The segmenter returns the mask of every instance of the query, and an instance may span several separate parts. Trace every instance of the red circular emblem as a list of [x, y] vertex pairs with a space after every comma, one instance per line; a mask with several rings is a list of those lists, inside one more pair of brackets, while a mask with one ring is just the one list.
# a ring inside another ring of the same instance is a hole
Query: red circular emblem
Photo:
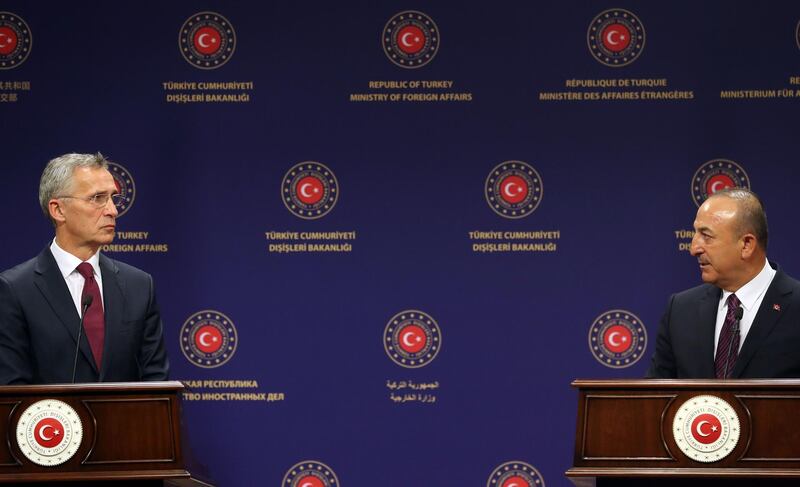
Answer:
[[545, 487], [545, 483], [543, 478], [537, 469], [528, 463], [520, 461], [506, 462], [496, 467], [490, 475], [485, 487]]
[[306, 460], [295, 465], [287, 471], [281, 484], [284, 487], [338, 487], [340, 484], [335, 472], [328, 466], [321, 462], [313, 460]]
[[589, 48], [594, 58], [599, 62], [607, 66], [616, 67], [626, 66], [636, 60], [642, 52], [645, 44], [645, 33], [643, 25], [637, 16], [631, 12], [623, 9], [611, 9], [600, 13], [591, 21], [587, 34], [587, 40]]
[[185, 60], [193, 66], [200, 69], [213, 69], [218, 68], [228, 62], [234, 53], [237, 42], [236, 34], [232, 25], [225, 17], [218, 13], [206, 11], [193, 15], [184, 22], [179, 32], [179, 49]]
[[529, 186], [526, 180], [516, 175], [511, 175], [499, 181], [501, 190], [500, 195], [505, 201], [511, 204], [519, 203], [525, 199], [529, 191]]
[[194, 340], [197, 348], [206, 353], [215, 353], [222, 345], [223, 339], [222, 334], [216, 326], [208, 325], [203, 325], [194, 333]]
[[609, 350], [615, 353], [622, 353], [629, 349], [632, 343], [632, 334], [630, 329], [625, 326], [619, 325], [612, 325], [603, 333], [603, 339], [606, 346]]
[[396, 364], [408, 368], [418, 368], [426, 365], [436, 357], [441, 347], [441, 332], [437, 323], [429, 314], [416, 310], [405, 310], [392, 317], [387, 324], [384, 333], [384, 347], [387, 354]]
[[646, 348], [647, 338], [645, 327], [639, 318], [628, 310], [614, 309], [606, 312], [597, 317], [592, 324], [588, 335], [590, 351], [599, 362], [608, 367], [615, 368], [623, 368], [631, 366], [641, 358]]
[[398, 346], [408, 353], [416, 353], [423, 349], [427, 344], [428, 340], [425, 331], [419, 326], [415, 324], [410, 324], [401, 328], [398, 332]]
[[32, 48], [32, 35], [26, 22], [18, 16], [10, 12], [0, 12], [0, 70], [15, 68], [26, 60]]
[[395, 64], [404, 68], [419, 68], [429, 63], [438, 51], [440, 40], [438, 28], [432, 18], [421, 12], [415, 11], [404, 11], [395, 15], [386, 23], [381, 36], [382, 45], [385, 55]]
[[510, 477], [503, 482], [502, 487], [531, 487], [530, 483], [524, 478], [520, 476], [515, 475], [515, 476]]
[[735, 183], [732, 178], [724, 174], [718, 174], [708, 179], [706, 186], [706, 192], [710, 195], [722, 190], [735, 187]]
[[332, 210], [338, 199], [338, 182], [332, 170], [323, 164], [315, 161], [307, 161], [297, 164], [288, 170], [284, 177], [281, 190], [282, 194], [282, 199], [287, 209], [295, 215], [304, 219], [315, 219], [323, 217]]
[[743, 188], [750, 189], [750, 181], [748, 176], [743, 167], [731, 160], [721, 159], [713, 159], [701, 165], [696, 171], [692, 179], [691, 190], [693, 202], [699, 207], [708, 197], [717, 192], [729, 188]]
[[295, 193], [298, 199], [304, 203], [311, 205], [315, 204], [323, 198], [325, 188], [323, 182], [317, 177], [310, 175], [302, 178], [297, 182], [294, 188]]
[[297, 487], [325, 487], [324, 482], [317, 477], [313, 475], [305, 475], [307, 476], [300, 477], [297, 482]]
[[603, 29], [602, 34], [602, 41], [605, 47], [611, 51], [618, 52], [622, 51], [627, 48], [630, 43], [631, 33], [629, 29], [623, 24], [610, 24]]
[[720, 419], [714, 414], [705, 413], [697, 416], [691, 423], [691, 433], [695, 440], [704, 444], [711, 444], [718, 440], [722, 431], [722, 425]]
[[7, 55], [14, 51], [18, 43], [18, 39], [16, 34], [13, 30], [8, 27], [4, 26], [0, 26], [0, 54]]
[[216, 52], [220, 49], [222, 36], [219, 31], [213, 26], [204, 26], [196, 31], [193, 37], [193, 43], [198, 52], [206, 55], [210, 55]]
[[228, 362], [235, 353], [238, 342], [238, 338], [236, 329], [231, 319], [219, 311], [211, 310], [205, 310], [194, 314], [182, 324], [180, 335], [181, 349], [185, 357], [199, 367], [208, 368], [218, 367]]
[[397, 32], [395, 39], [399, 49], [408, 54], [414, 54], [420, 51], [425, 46], [425, 34], [420, 28], [414, 25], [408, 25]]
[[55, 448], [63, 439], [63, 434], [64, 428], [62, 423], [54, 417], [47, 417], [37, 422], [34, 427], [34, 439], [39, 445], [45, 448]]
[[527, 216], [537, 208], [541, 201], [543, 194], [543, 187], [541, 177], [537, 171], [529, 164], [522, 161], [510, 160], [497, 165], [489, 174], [485, 183], [485, 195], [487, 202], [497, 214], [506, 218], [521, 218]]

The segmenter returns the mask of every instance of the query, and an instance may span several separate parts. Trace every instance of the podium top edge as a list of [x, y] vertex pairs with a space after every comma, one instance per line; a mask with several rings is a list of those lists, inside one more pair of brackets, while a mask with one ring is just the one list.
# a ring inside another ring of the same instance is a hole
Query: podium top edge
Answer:
[[7, 394], [58, 394], [102, 392], [109, 393], [117, 392], [126, 393], [136, 392], [149, 393], [160, 391], [178, 392], [184, 389], [184, 385], [178, 381], [154, 381], [150, 382], [109, 382], [65, 384], [5, 385], [0, 387], [0, 395]]
[[659, 389], [670, 388], [699, 389], [717, 389], [721, 390], [732, 389], [800, 389], [800, 379], [728, 379], [724, 380], [706, 379], [576, 379], [571, 382], [571, 386], [580, 389], [606, 389], [610, 388], [631, 389]]

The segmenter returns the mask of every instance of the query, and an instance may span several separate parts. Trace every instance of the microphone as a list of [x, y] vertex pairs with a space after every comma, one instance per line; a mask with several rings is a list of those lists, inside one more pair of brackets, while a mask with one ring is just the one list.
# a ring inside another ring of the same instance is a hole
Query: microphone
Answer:
[[75, 376], [80, 343], [82, 334], [83, 325], [85, 314], [87, 310], [91, 305], [93, 301], [93, 296], [88, 294], [82, 297], [82, 307], [80, 320], [79, 324], [76, 344], [76, 348], [74, 356], [74, 360], [72, 374], [72, 383], [75, 384]]
[[[744, 311], [740, 305], [734, 312], [734, 322], [731, 329], [731, 333], [734, 337], [739, 334], [739, 330], [740, 320], [742, 319]], [[729, 343], [725, 364], [724, 374], [723, 378], [728, 379], [728, 373], [729, 361], [731, 356], [733, 340], [732, 339]]]

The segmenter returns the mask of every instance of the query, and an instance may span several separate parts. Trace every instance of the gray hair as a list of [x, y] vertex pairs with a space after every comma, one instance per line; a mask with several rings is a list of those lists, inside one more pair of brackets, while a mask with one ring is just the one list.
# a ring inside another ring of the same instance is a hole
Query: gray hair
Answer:
[[737, 226], [739, 236], [749, 232], [754, 234], [760, 246], [765, 250], [767, 249], [768, 239], [768, 229], [766, 213], [763, 204], [758, 196], [751, 190], [744, 188], [727, 188], [713, 194], [708, 198], [721, 197], [725, 197], [736, 201], [739, 211]]
[[108, 169], [108, 160], [99, 152], [95, 154], [86, 154], [68, 153], [50, 160], [43, 172], [40, 180], [39, 193], [39, 200], [41, 208], [45, 215], [50, 218], [49, 208], [48, 208], [50, 200], [59, 196], [65, 196], [72, 186], [74, 169], [81, 167], [98, 168]]

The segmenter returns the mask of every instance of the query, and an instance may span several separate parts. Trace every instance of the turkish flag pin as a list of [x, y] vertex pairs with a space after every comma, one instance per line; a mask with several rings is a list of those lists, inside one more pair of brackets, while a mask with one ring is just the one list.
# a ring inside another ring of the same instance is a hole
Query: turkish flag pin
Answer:
[[775, 311], [779, 311], [781, 310], [781, 306], [778, 304], [773, 304], [773, 308]]

